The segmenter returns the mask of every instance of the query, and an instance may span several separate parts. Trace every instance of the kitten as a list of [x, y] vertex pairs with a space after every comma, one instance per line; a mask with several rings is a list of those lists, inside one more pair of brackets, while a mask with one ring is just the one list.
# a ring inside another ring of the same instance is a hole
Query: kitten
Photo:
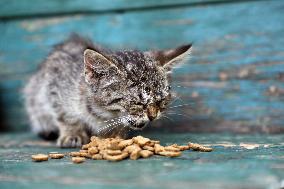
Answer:
[[41, 136], [45, 138], [54, 138], [58, 137], [57, 144], [61, 147], [78, 147], [88, 142], [91, 135], [107, 137], [116, 137], [114, 136], [126, 137], [130, 129], [141, 129], [150, 121], [159, 118], [161, 114], [166, 108], [171, 99], [171, 93], [169, 80], [169, 76], [173, 67], [186, 60], [190, 53], [191, 45], [185, 45], [172, 50], [139, 52], [135, 50], [114, 52], [96, 47], [88, 40], [73, 34], [69, 39], [55, 47], [53, 51], [41, 65], [37, 73], [32, 76], [24, 89], [25, 103], [33, 131]]

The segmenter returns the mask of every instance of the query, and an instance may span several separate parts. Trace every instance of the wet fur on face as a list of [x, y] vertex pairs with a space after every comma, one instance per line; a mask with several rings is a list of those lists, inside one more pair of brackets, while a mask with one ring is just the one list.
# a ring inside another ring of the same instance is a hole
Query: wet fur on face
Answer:
[[171, 70], [176, 66], [186, 61], [189, 56], [191, 45], [185, 45], [174, 49], [161, 51], [151, 51], [143, 52], [134, 50], [120, 51], [115, 52], [97, 47], [89, 41], [78, 36], [73, 36], [56, 47], [54, 51], [50, 54], [37, 73], [31, 78], [24, 91], [26, 103], [26, 107], [34, 131], [44, 136], [48, 136], [50, 133], [59, 132], [58, 145], [62, 147], [74, 147], [79, 146], [87, 142], [90, 135], [111, 136], [115, 136], [119, 135], [125, 137], [129, 129], [141, 129], [151, 121], [159, 118], [171, 100], [170, 78]]

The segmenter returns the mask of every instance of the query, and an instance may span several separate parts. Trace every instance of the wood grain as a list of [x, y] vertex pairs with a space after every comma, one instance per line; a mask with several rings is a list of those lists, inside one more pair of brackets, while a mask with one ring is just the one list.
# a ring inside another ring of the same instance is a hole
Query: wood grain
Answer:
[[37, 139], [31, 134], [10, 134], [0, 135], [0, 188], [5, 189], [16, 188], [27, 189], [40, 188], [44, 189], [53, 188], [69, 188], [73, 189], [80, 188], [90, 188], [121, 189], [130, 188], [143, 189], [147, 188], [158, 189], [162, 188], [166, 189], [203, 188], [229, 188], [233, 189], [246, 188], [256, 188], [260, 189], [271, 188], [279, 188], [284, 175], [283, 168], [283, 137], [280, 135], [239, 135], [217, 134], [162, 134], [160, 132], [145, 136], [161, 141], [161, 144], [165, 145], [174, 143], [185, 144], [190, 141], [212, 146], [214, 148], [213, 152], [205, 153], [190, 151], [184, 151], [181, 157], [173, 158], [167, 158], [159, 156], [153, 156], [149, 159], [127, 160], [115, 163], [102, 160], [88, 160], [84, 163], [79, 165], [74, 165], [71, 161], [71, 156], [66, 156], [62, 159], [57, 160], [51, 159], [46, 162], [37, 163], [31, 162], [31, 155], [41, 153], [46, 154], [50, 152], [67, 153], [75, 149], [64, 149], [56, 148], [54, 143], [50, 143]]
[[181, 96], [181, 100], [177, 100], [173, 105], [193, 103], [192, 107], [186, 106], [174, 109], [176, 114], [169, 115], [174, 122], [167, 120], [159, 121], [156, 125], [177, 131], [208, 132], [216, 132], [227, 131], [245, 133], [257, 132], [268, 133], [283, 133], [284, 123], [284, 39], [280, 36], [284, 33], [283, 1], [254, 1], [240, 3], [220, 4], [204, 6], [188, 6], [165, 9], [155, 9], [120, 13], [92, 14], [83, 14], [4, 21], [0, 21], [0, 87], [1, 111], [5, 115], [5, 121], [12, 130], [21, 130], [27, 128], [27, 121], [23, 109], [20, 91], [27, 78], [35, 71], [38, 65], [50, 51], [53, 45], [63, 40], [70, 32], [77, 32], [90, 37], [99, 44], [116, 49], [125, 48], [135, 48], [143, 50], [151, 48], [169, 48], [193, 41], [192, 59], [180, 69], [174, 71], [175, 77], [174, 87]]
[[22, 1], [14, 0], [2, 0], [0, 3], [0, 19], [11, 19], [15, 18], [20, 19], [26, 17], [37, 16], [60, 15], [64, 14], [85, 13], [83, 14], [92, 13], [103, 13], [116, 12], [133, 11], [137, 11], [147, 9], [157, 9], [186, 6], [194, 6], [223, 3], [240, 2], [250, 0], [174, 0], [176, 1], [169, 0], [153, 1], [141, 0], [137, 1], [129, 0], [115, 0], [117, 1], [109, 0], [60, 0], [62, 1], [54, 0], [20, 0]]

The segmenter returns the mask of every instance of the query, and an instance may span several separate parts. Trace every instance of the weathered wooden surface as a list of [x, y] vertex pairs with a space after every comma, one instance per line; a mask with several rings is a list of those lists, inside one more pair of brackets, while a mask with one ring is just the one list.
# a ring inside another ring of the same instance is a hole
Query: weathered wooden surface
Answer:
[[[152, 48], [168, 48], [189, 42], [194, 42], [193, 57], [182, 69], [176, 70], [174, 88], [179, 92], [181, 99], [175, 101], [174, 105], [189, 103], [193, 101], [193, 107], [185, 106], [173, 109], [180, 115], [168, 115], [174, 122], [168, 120], [156, 121], [156, 125], [169, 125], [169, 128], [178, 131], [214, 132], [229, 131], [243, 133], [257, 132], [270, 133], [277, 133], [284, 132], [284, 44], [284, 40], [282, 36], [284, 32], [284, 20], [283, 11], [284, 1], [252, 1], [239, 3], [225, 3], [211, 4], [207, 6], [187, 5], [161, 9], [157, 8], [119, 12], [111, 11], [101, 14], [94, 13], [21, 19], [0, 20], [0, 98], [1, 126], [14, 130], [25, 130], [28, 124], [23, 108], [20, 90], [26, 80], [36, 69], [38, 65], [48, 53], [53, 45], [63, 40], [70, 32], [77, 32], [90, 37], [100, 44], [114, 48], [137, 48], [142, 50]], [[9, 10], [9, 3], [1, 1], [6, 6], [5, 10]], [[16, 6], [15, 1], [10, 6]], [[132, 5], [137, 1], [131, 1]], [[76, 5], [76, 0], [72, 6]]]
[[30, 156], [36, 153], [47, 153], [53, 151], [68, 152], [73, 149], [57, 149], [54, 145], [37, 139], [33, 136], [29, 134], [12, 134], [0, 135], [0, 189], [26, 189], [39, 188], [43, 189], [56, 188], [105, 188], [118, 189], [133, 188], [137, 189], [146, 188], [163, 188], [167, 189], [202, 188], [219, 189], [224, 188], [237, 189], [241, 188], [268, 189], [279, 189], [284, 180], [284, 164], [283, 149], [284, 151], [283, 135], [258, 135], [252, 136], [244, 135], [240, 136], [236, 135], [200, 134], [157, 134], [153, 133], [148, 137], [159, 139], [163, 144], [172, 143], [185, 143], [189, 141], [197, 142], [205, 144], [210, 144], [214, 147], [214, 151], [210, 153], [205, 153], [189, 151], [185, 151], [181, 157], [175, 158], [168, 158], [156, 156], [148, 159], [140, 159], [136, 161], [130, 160], [115, 163], [106, 161], [97, 161], [91, 160], [79, 165], [75, 165], [70, 162], [70, 156], [60, 160], [49, 160], [48, 162], [36, 163], [32, 162]]
[[[47, 1], [43, 0], [2, 0], [0, 3], [0, 18], [10, 19], [11, 17], [16, 18], [26, 17], [33, 16], [41, 16], [58, 14], [91, 13], [105, 13], [113, 11], [134, 11], [147, 9], [154, 8], [162, 8], [182, 6], [193, 6], [213, 4], [220, 3], [225, 3], [236, 2], [239, 0], [174, 0], [176, 1], [168, 0], [153, 1], [141, 0], [137, 1], [129, 0], [118, 0], [120, 1], [107, 0], [62, 0], [64, 1], [52, 0]], [[248, 1], [250, 0], [243, 0]]]

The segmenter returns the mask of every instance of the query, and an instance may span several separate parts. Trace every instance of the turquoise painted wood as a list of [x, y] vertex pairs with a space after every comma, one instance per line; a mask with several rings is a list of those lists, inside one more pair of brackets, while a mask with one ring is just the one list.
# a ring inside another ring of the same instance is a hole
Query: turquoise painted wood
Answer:
[[232, 2], [232, 0], [174, 0], [176, 1], [168, 0], [151, 1], [143, 0], [136, 1], [130, 0], [120, 0], [118, 1], [108, 0], [51, 0], [47, 1], [43, 0], [23, 0], [19, 1], [15, 0], [2, 0], [0, 3], [0, 18], [5, 18], [25, 16], [32, 16], [56, 14], [89, 13], [102, 13], [112, 11], [121, 11], [130, 10], [134, 11], [152, 8], [159, 8], [181, 6], [191, 6], [212, 4], [226, 2]]
[[[191, 103], [193, 105], [173, 108], [175, 115], [168, 115], [173, 121], [164, 119], [156, 122], [153, 126], [153, 131], [162, 128], [177, 131], [206, 132], [224, 132], [253, 133], [257, 132], [268, 133], [284, 133], [284, 52], [284, 41], [282, 37], [284, 30], [283, 1], [248, 1], [224, 3], [226, 2], [210, 3], [206, 6], [200, 1], [177, 1], [177, 7], [173, 1], [161, 1], [160, 5], [153, 2], [147, 4], [143, 1], [130, 1], [122, 0], [113, 4], [106, 0], [107, 6], [90, 6], [90, 11], [82, 4], [77, 7], [79, 1], [65, 1], [66, 9], [59, 5], [59, 1], [46, 1], [42, 3], [30, 3], [31, 9], [24, 8], [30, 5], [25, 1], [8, 1], [1, 1], [0, 28], [0, 110], [2, 117], [0, 126], [16, 131], [28, 129], [28, 124], [24, 110], [20, 91], [27, 79], [51, 50], [52, 46], [65, 39], [70, 32], [77, 32], [92, 39], [102, 45], [116, 49], [125, 48], [135, 48], [143, 50], [151, 48], [170, 48], [184, 43], [193, 42], [192, 59], [180, 69], [174, 72], [175, 76], [174, 89], [181, 95], [172, 106]], [[37, 18], [38, 10], [42, 10], [44, 5], [50, 6], [45, 13], [54, 15]], [[126, 11], [120, 12], [113, 10], [115, 6]], [[69, 13], [65, 15], [55, 15], [65, 10]], [[96, 12], [96, 8], [103, 11], [109, 10], [103, 14]], [[77, 11], [81, 13], [76, 14], [71, 13]], [[30, 17], [23, 17], [26, 15], [34, 15]], [[160, 6], [167, 6], [167, 8], [160, 8]], [[53, 13], [51, 7], [55, 8]], [[81, 12], [86, 10], [87, 14]]]
[[140, 159], [136, 161], [131, 160], [127, 160], [120, 162], [97, 161], [89, 160], [82, 164], [77, 165], [70, 162], [70, 156], [60, 160], [49, 160], [48, 162], [36, 163], [32, 162], [30, 156], [36, 153], [47, 153], [53, 151], [68, 153], [73, 149], [58, 149], [51, 143], [41, 141], [30, 134], [10, 134], [0, 135], [0, 189], [26, 189], [39, 188], [43, 189], [56, 188], [64, 188], [73, 189], [81, 188], [86, 189], [90, 188], [119, 189], [146, 189], [150, 188], [155, 189], [174, 189], [197, 188], [224, 189], [229, 188], [234, 189], [245, 188], [268, 189], [280, 189], [283, 184], [284, 173], [283, 168], [284, 161], [283, 156], [284, 145], [283, 144], [283, 135], [241, 135], [207, 134], [169, 134], [153, 133], [146, 136], [161, 140], [162, 144], [178, 143], [182, 144], [188, 141], [210, 144], [214, 147], [214, 151], [210, 153], [205, 153], [189, 151], [185, 151], [181, 157], [175, 158], [168, 158], [156, 156], [146, 159]]

